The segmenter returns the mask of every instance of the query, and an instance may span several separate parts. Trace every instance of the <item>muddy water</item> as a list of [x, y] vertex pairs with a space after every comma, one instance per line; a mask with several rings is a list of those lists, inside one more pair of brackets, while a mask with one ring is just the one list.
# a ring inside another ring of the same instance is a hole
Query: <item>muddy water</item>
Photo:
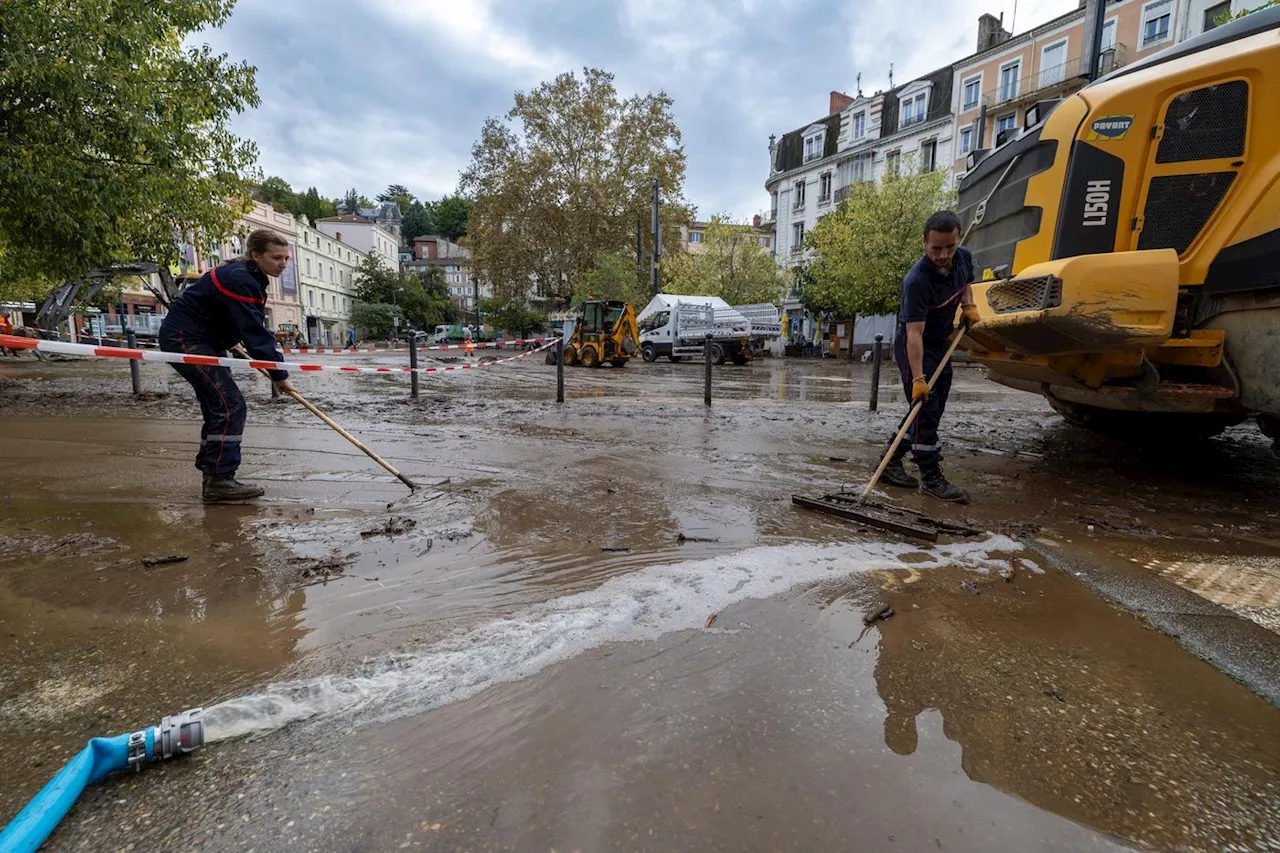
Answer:
[[[190, 705], [220, 706], [222, 733], [260, 733], [215, 745], [196, 760], [109, 782], [89, 794], [55, 838], [53, 849], [97, 849], [106, 824], [147, 849], [394, 849], [404, 843], [437, 849], [1092, 849], [1119, 841], [1196, 849], [1260, 848], [1278, 835], [1280, 722], [1272, 706], [1070, 580], [1007, 538], [928, 556], [791, 508], [788, 495], [859, 481], [896, 416], [887, 386], [884, 413], [867, 415], [865, 369], [779, 362], [717, 372], [717, 405], [705, 412], [696, 366], [656, 365], [569, 373], [570, 405], [554, 407], [550, 369], [531, 359], [425, 386], [422, 401], [406, 402], [403, 383], [308, 375], [306, 393], [430, 489], [413, 499], [340, 439], [253, 386], [245, 471], [269, 487], [259, 507], [206, 509], [194, 500], [192, 401], [163, 371], [143, 370], [151, 399], [129, 400], [127, 372], [98, 365], [3, 365], [13, 381], [0, 386], [0, 639], [17, 653], [0, 658], [0, 742], [12, 758], [0, 772], [0, 815], [10, 815], [86, 737], [133, 728]], [[1065, 428], [1034, 399], [1002, 391], [963, 370], [952, 407], [950, 471], [977, 494], [975, 507], [945, 511], [993, 530], [1105, 553], [1138, 571], [1173, 554], [1209, 564], [1218, 552], [1266, 569], [1278, 474], [1260, 437], [1244, 429], [1186, 459], [1141, 458]], [[150, 808], [157, 796], [186, 804], [181, 827]], [[864, 630], [862, 612], [887, 601], [898, 615]], [[1019, 555], [1018, 592], [991, 572]], [[178, 552], [187, 561], [145, 568], [141, 558]]]

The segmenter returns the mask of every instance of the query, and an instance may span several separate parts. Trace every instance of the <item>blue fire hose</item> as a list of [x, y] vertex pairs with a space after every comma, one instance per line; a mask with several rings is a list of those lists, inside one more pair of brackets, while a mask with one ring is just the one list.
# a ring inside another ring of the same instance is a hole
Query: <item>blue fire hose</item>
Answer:
[[140, 771], [144, 762], [164, 760], [194, 751], [204, 746], [204, 725], [202, 709], [193, 709], [177, 715], [164, 717], [160, 724], [133, 733], [91, 739], [83, 750], [69, 761], [0, 833], [0, 853], [34, 853], [53, 831], [69, 811], [85, 788], [113, 772], [132, 768]]

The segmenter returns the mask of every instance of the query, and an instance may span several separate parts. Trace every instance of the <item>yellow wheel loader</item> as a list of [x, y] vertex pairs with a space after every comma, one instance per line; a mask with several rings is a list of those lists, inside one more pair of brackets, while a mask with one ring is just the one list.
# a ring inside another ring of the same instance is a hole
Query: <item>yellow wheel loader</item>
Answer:
[[[566, 323], [564, 352], [565, 364], [597, 368], [607, 362], [616, 367], [622, 367], [641, 350], [634, 307], [627, 301], [585, 301], [578, 306], [575, 316]], [[546, 363], [555, 364], [555, 350], [549, 350]]]
[[959, 190], [959, 208], [979, 279], [972, 291], [981, 318], [962, 344], [1000, 383], [1045, 395], [1053, 407], [1073, 423], [1141, 438], [1211, 435], [1254, 414], [1269, 437], [1280, 437], [1280, 6], [1246, 16], [1099, 78], [1067, 99], [1035, 105], [1018, 137], [972, 158]]

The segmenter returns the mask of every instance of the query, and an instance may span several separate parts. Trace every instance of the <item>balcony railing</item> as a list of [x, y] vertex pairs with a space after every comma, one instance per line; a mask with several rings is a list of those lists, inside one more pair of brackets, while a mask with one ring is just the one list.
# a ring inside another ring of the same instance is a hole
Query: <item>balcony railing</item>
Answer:
[[[1076, 57], [1064, 63], [1043, 68], [1032, 74], [1026, 75], [1004, 84], [983, 94], [980, 102], [988, 108], [1039, 100], [1041, 96], [1088, 77], [1088, 57]], [[1099, 74], [1105, 74], [1125, 64], [1126, 46], [1120, 42], [1104, 50], [1099, 57], [1098, 64]]]
[[836, 204], [838, 204], [846, 199], [850, 192], [851, 186], [845, 186], [836, 190], [834, 194], [834, 200]]
[[926, 116], [922, 115], [914, 115], [914, 116], [900, 120], [899, 126], [899, 130], [925, 122]]
[[801, 211], [805, 209], [805, 199], [801, 198], [793, 203], [792, 210], [794, 212]]
[[828, 191], [828, 193], [819, 195], [817, 202], [820, 205], [825, 205], [831, 203], [831, 195]]

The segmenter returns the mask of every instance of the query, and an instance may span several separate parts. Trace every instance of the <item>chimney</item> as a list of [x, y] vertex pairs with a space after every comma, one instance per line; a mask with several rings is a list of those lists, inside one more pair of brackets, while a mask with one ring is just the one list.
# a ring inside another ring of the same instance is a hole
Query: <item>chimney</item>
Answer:
[[761, 217], [758, 213], [753, 216], [752, 222], [754, 228], [760, 228], [761, 224]]
[[1003, 29], [1003, 15], [999, 18], [989, 14], [984, 14], [979, 17], [978, 22], [977, 52], [982, 52], [998, 45], [1011, 38], [1011, 34]]
[[340, 242], [342, 241], [342, 233], [340, 232], [335, 232], [335, 239]]
[[829, 97], [829, 111], [828, 115], [833, 115], [839, 112], [853, 103], [854, 99], [843, 93], [832, 90]]

